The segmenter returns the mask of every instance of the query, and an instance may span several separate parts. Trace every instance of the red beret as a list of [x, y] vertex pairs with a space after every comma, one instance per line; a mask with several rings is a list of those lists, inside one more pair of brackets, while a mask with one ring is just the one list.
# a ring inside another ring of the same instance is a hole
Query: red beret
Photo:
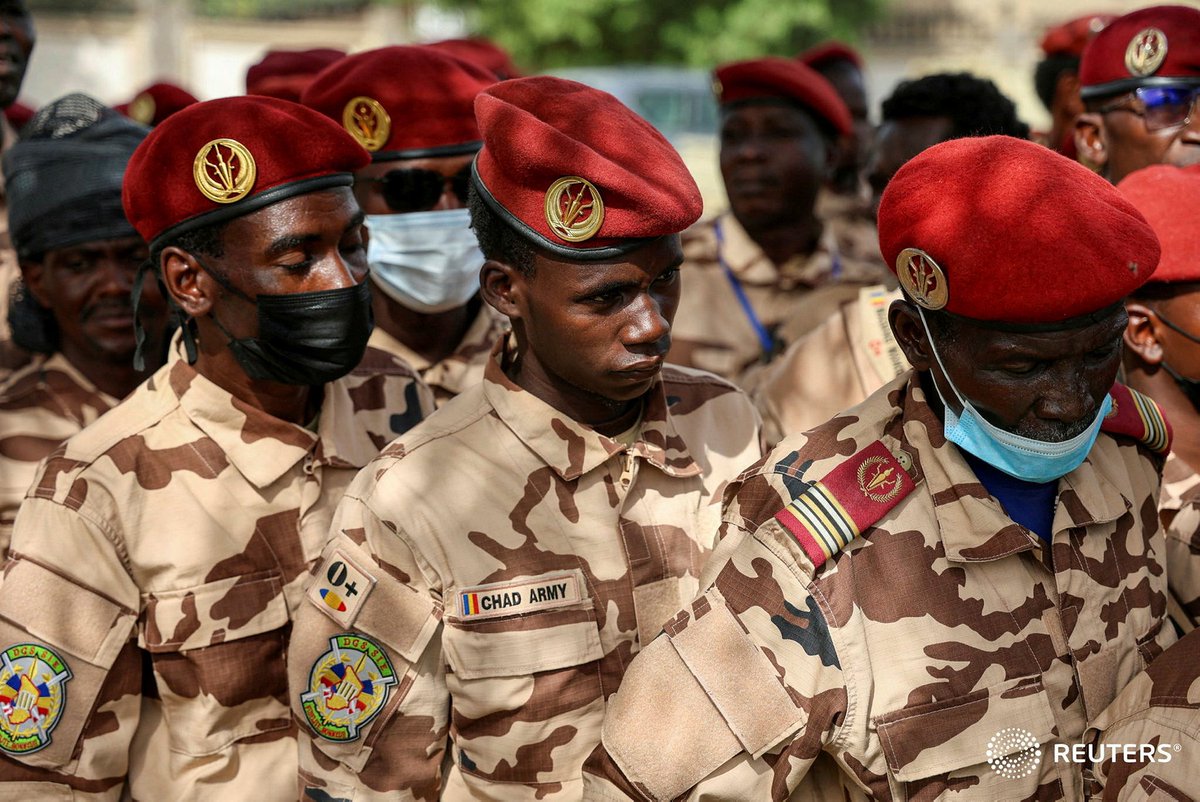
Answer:
[[1089, 41], [1105, 27], [1115, 19], [1117, 15], [1107, 14], [1087, 14], [1047, 29], [1041, 43], [1041, 48], [1046, 55], [1066, 55], [1080, 57]]
[[481, 37], [473, 37], [462, 39], [451, 39], [430, 43], [427, 46], [482, 66], [501, 80], [521, 77], [521, 73], [513, 61], [509, 53], [488, 39]]
[[425, 46], [392, 46], [351, 55], [323, 71], [303, 93], [302, 103], [344, 126], [372, 155], [373, 161], [458, 155], [478, 151], [481, 142], [473, 105], [476, 94], [496, 82], [495, 75], [475, 64]]
[[316, 48], [296, 51], [269, 50], [260, 61], [249, 68], [246, 74], [246, 94], [270, 96], [298, 102], [303, 90], [321, 70], [346, 56], [345, 51], [332, 48]]
[[150, 126], [156, 126], [173, 114], [200, 101], [193, 95], [178, 85], [167, 82], [156, 82], [137, 93], [129, 103], [116, 106], [116, 110], [135, 121]]
[[846, 105], [832, 85], [813, 69], [795, 60], [775, 56], [720, 65], [714, 72], [714, 87], [720, 105], [756, 100], [784, 99], [796, 102], [804, 106], [841, 135], [850, 135], [852, 131], [852, 120]]
[[864, 63], [859, 53], [847, 44], [837, 41], [829, 41], [817, 45], [796, 56], [797, 60], [806, 65], [815, 69], [824, 65], [837, 62], [848, 62], [860, 70], [863, 70]]
[[18, 131], [28, 123], [36, 113], [35, 109], [19, 101], [15, 101], [4, 109], [4, 114], [9, 123]]
[[369, 155], [342, 128], [312, 110], [284, 100], [255, 96], [242, 96], [197, 103], [168, 118], [138, 146], [128, 164], [123, 183], [123, 203], [127, 218], [148, 243], [244, 215], [286, 198], [352, 183], [352, 173], [369, 163]]
[[680, 232], [697, 220], [703, 210], [700, 192], [679, 155], [658, 130], [607, 93], [570, 80], [543, 76], [499, 82], [477, 96], [475, 107], [484, 142], [471, 174], [482, 199], [522, 236], [559, 257], [579, 261], [611, 260], [656, 238]]
[[1127, 92], [1139, 86], [1174, 83], [1200, 83], [1200, 9], [1178, 6], [1156, 6], [1139, 10], [1117, 18], [1094, 37], [1083, 52], [1079, 73], [1082, 98], [1087, 99]]
[[1147, 220], [1157, 235], [1162, 249], [1162, 257], [1152, 278], [1153, 282], [1200, 282], [1200, 236], [1196, 233], [1200, 224], [1200, 164], [1182, 168], [1166, 165], [1154, 165], [1129, 174], [1117, 186]]
[[1104, 311], [1149, 279], [1159, 260], [1159, 242], [1141, 214], [1114, 186], [1085, 167], [1036, 143], [1004, 136], [962, 138], [935, 145], [907, 162], [888, 183], [879, 206], [878, 227], [881, 253], [908, 296], [919, 305], [994, 324], [1043, 329], [1077, 325], [1091, 313]]

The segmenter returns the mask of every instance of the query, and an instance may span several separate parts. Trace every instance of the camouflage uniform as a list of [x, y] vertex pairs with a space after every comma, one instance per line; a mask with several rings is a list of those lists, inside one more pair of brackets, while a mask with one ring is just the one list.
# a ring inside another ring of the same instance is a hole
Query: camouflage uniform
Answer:
[[19, 513], [0, 591], [0, 749], [0, 781], [36, 781], [24, 791], [40, 799], [54, 793], [74, 798], [167, 800], [205, 798], [271, 800], [295, 798], [296, 732], [287, 708], [284, 656], [289, 623], [300, 600], [307, 572], [326, 541], [334, 509], [354, 475], [420, 409], [432, 409], [410, 369], [376, 351], [377, 359], [325, 388], [319, 417], [309, 429], [281, 421], [225, 392], [181, 359], [172, 361], [99, 421], [62, 445], [47, 460]]
[[[8, 317], [11, 296], [20, 279], [19, 265], [9, 232], [6, 196], [3, 175], [0, 175], [0, 381], [4, 381], [12, 369], [20, 367], [30, 356], [12, 342]], [[0, 113], [0, 156], [17, 140], [17, 135], [8, 121]]]
[[763, 418], [765, 438], [771, 447], [788, 435], [800, 433], [861, 402], [873, 392], [908, 369], [908, 364], [890, 328], [886, 315], [891, 301], [900, 298], [900, 290], [890, 291], [883, 284], [860, 288], [857, 296], [843, 302], [831, 317], [790, 346], [785, 354], [765, 369], [754, 387], [754, 400]]
[[437, 363], [430, 363], [377, 325], [372, 333], [369, 345], [398, 357], [413, 367], [433, 392], [437, 404], [441, 405], [467, 388], [481, 381], [489, 355], [495, 343], [508, 329], [507, 319], [500, 315], [486, 303], [482, 303], [479, 312], [454, 352]]
[[311, 798], [579, 799], [581, 764], [598, 741], [606, 700], [615, 691], [630, 660], [679, 606], [698, 592], [700, 567], [716, 537], [722, 489], [760, 453], [757, 419], [745, 395], [713, 376], [667, 366], [650, 392], [639, 430], [627, 440], [608, 438], [563, 416], [507, 378], [501, 366], [512, 354], [500, 344], [481, 383], [451, 401], [421, 426], [391, 445], [356, 479], [336, 513], [332, 540], [296, 621], [289, 653], [290, 698], [300, 723], [302, 778], [319, 789]]
[[1200, 475], [1178, 457], [1170, 455], [1164, 467], [1162, 492], [1159, 503], [1159, 513], [1166, 531], [1166, 561], [1171, 592], [1187, 619], [1183, 624], [1190, 627], [1200, 623]]
[[6, 553], [15, 517], [27, 490], [35, 478], [38, 464], [64, 441], [94, 421], [116, 404], [117, 400], [99, 390], [60, 354], [39, 356], [29, 365], [12, 374], [0, 388], [0, 555]]
[[[1109, 708], [1096, 718], [1089, 729], [1088, 740], [1095, 764], [1090, 771], [1089, 794], [1106, 802], [1121, 800], [1151, 800], [1155, 802], [1192, 802], [1200, 798], [1200, 774], [1195, 766], [1200, 750], [1200, 630], [1193, 630], [1157, 659], [1125, 688]], [[1127, 753], [1126, 745], [1153, 747], [1154, 752]]]
[[[885, 283], [894, 287], [896, 282], [882, 262], [874, 238], [862, 239], [857, 232], [843, 232], [836, 223], [827, 223], [816, 251], [808, 257], [796, 256], [783, 265], [775, 266], [729, 212], [698, 224], [683, 233], [683, 291], [673, 329], [671, 361], [710, 371], [736, 382], [743, 382], [748, 369], [763, 361], [763, 347], [721, 264], [721, 257], [739, 280], [755, 313], [782, 349], [827, 319], [843, 301], [856, 297], [862, 284]], [[718, 250], [716, 227], [720, 227], [723, 247]]]
[[[1156, 514], [1161, 459], [1134, 438], [1101, 434], [1085, 462], [1060, 481], [1052, 548], [1009, 518], [979, 482], [958, 449], [948, 444], [917, 380], [909, 373], [881, 389], [861, 405], [802, 436], [789, 438], [728, 489], [720, 544], [704, 572], [705, 593], [675, 616], [634, 665], [610, 706], [600, 749], [588, 763], [588, 799], [675, 798], [696, 786], [689, 799], [786, 799], [795, 791], [820, 799], [1080, 799], [1080, 770], [1050, 761], [1052, 744], [1078, 742], [1089, 720], [1106, 708], [1121, 689], [1175, 638], [1165, 618], [1164, 539]], [[1013, 734], [1010, 727], [1027, 731], [1043, 750], [1029, 777], [1008, 779], [987, 766], [989, 739]], [[1121, 401], [1136, 418], [1131, 395]]]

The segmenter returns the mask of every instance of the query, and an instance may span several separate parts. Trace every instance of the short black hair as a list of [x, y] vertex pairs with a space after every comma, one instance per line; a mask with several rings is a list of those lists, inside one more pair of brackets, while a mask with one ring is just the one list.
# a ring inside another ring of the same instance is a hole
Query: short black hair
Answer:
[[536, 249], [531, 243], [506, 223], [496, 211], [492, 209], [472, 183], [469, 189], [468, 206], [472, 227], [484, 257], [489, 260], [494, 260], [509, 265], [528, 277], [533, 275]]
[[1036, 65], [1034, 75], [1034, 84], [1037, 95], [1047, 110], [1051, 109], [1059, 78], [1064, 73], [1077, 74], [1080, 63], [1079, 57], [1064, 53], [1050, 54]]
[[959, 73], [939, 73], [901, 82], [882, 105], [882, 117], [885, 122], [921, 117], [946, 117], [952, 124], [950, 139], [972, 136], [1006, 135], [1022, 139], [1029, 139], [1030, 127], [1017, 117], [1015, 104], [1000, 92], [992, 81], [963, 72]]

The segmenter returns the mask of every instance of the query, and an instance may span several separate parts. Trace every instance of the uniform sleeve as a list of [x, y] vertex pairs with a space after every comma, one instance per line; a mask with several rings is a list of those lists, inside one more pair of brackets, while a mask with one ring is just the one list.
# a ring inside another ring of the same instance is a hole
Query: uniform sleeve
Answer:
[[334, 517], [333, 536], [316, 568], [294, 623], [288, 661], [291, 703], [299, 724], [300, 780], [306, 799], [434, 799], [439, 795], [448, 731], [449, 702], [441, 646], [441, 604], [427, 583], [412, 551], [395, 532], [358, 498], [346, 497]]
[[823, 749], [836, 739], [848, 711], [846, 686], [826, 618], [827, 610], [791, 566], [781, 545], [742, 534], [741, 541], [706, 592], [669, 622], [663, 633], [635, 658], [610, 704], [603, 727], [602, 740], [585, 765], [585, 800], [646, 800], [754, 798], [781, 798], [780, 789], [795, 790]]
[[117, 799], [121, 794], [129, 764], [130, 744], [139, 721], [142, 665], [134, 634], [140, 594], [122, 561], [117, 539], [76, 511], [49, 500], [29, 498], [22, 507], [15, 524], [11, 549], [0, 583], [0, 777], [1, 799], [16, 794], [29, 798], [66, 798], [73, 788], [75, 799]]
[[1166, 528], [1165, 555], [1169, 588], [1188, 620], [1192, 626], [1200, 625], [1200, 502], [1191, 502], [1176, 512]]

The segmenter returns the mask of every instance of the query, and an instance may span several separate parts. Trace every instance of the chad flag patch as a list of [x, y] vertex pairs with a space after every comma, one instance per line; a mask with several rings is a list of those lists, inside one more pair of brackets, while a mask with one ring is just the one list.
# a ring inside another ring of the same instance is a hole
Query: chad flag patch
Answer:
[[483, 585], [462, 589], [456, 595], [456, 611], [459, 617], [466, 620], [478, 620], [557, 608], [578, 603], [583, 599], [579, 577], [576, 573], [564, 572], [508, 582]]
[[319, 567], [308, 590], [308, 596], [316, 605], [343, 627], [350, 628], [360, 608], [375, 585], [376, 579], [344, 548], [339, 547], [334, 549]]

